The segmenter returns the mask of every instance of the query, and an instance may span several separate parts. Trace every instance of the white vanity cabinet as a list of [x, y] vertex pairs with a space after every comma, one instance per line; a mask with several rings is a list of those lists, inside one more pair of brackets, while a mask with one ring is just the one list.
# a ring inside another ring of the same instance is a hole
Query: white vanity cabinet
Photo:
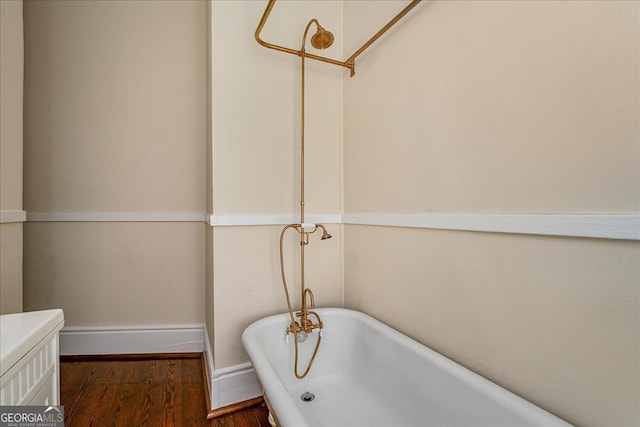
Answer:
[[0, 315], [0, 405], [14, 406], [19, 405], [44, 405], [55, 406], [60, 405], [59, 376], [59, 341], [58, 334], [64, 323], [63, 311], [59, 309], [55, 309], [4, 315]]

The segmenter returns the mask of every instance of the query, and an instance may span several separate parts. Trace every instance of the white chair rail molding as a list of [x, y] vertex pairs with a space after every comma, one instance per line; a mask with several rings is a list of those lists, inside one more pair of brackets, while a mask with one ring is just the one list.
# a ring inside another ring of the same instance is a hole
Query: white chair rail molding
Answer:
[[[345, 213], [341, 214], [308, 214], [309, 222], [318, 223], [435, 229], [558, 236], [631, 240], [640, 240], [640, 214], [548, 213], [413, 213], [409, 214], [395, 213]], [[17, 222], [205, 222], [214, 227], [281, 225], [295, 221], [295, 214], [219, 214], [191, 213], [113, 213], [109, 212], [91, 213], [51, 213], [16, 211], [1, 211], [0, 216], [2, 223]]]

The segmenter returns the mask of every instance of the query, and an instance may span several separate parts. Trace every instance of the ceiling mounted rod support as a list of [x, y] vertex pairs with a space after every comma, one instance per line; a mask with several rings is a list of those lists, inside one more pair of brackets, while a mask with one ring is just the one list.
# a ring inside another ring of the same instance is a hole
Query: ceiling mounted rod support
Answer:
[[303, 50], [297, 50], [266, 42], [260, 38], [260, 34], [275, 4], [276, 0], [269, 0], [266, 8], [255, 32], [255, 38], [258, 43], [264, 47], [299, 56], [332, 64], [344, 67], [350, 69], [350, 77], [355, 76], [355, 59], [410, 11], [423, 0], [413, 0], [393, 18], [349, 57], [345, 61], [341, 61], [309, 53]]

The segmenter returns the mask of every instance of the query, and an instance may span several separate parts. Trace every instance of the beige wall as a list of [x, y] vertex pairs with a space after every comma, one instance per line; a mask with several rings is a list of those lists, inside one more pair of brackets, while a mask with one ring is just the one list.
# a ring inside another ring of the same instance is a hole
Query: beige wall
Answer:
[[[639, 4], [635, 2], [457, 2], [425, 2], [397, 29], [358, 61], [356, 77], [344, 83], [344, 201], [346, 213], [637, 213], [640, 209], [639, 80]], [[640, 421], [639, 315], [640, 253], [639, 242], [410, 229], [345, 226], [345, 305], [366, 311], [470, 368], [577, 425], [637, 425]], [[345, 2], [345, 39], [359, 31], [360, 13], [370, 3]], [[367, 12], [375, 19], [388, 15], [395, 2], [373, 2]]]
[[[0, 91], [1, 95], [0, 100], [0, 211], [21, 211], [23, 182], [22, 176], [23, 164], [23, 69], [24, 63], [22, 1], [0, 1]], [[22, 223], [0, 223], [0, 314], [18, 312], [22, 311], [23, 302], [22, 289], [22, 247], [23, 243], [22, 230]]]
[[[213, 176], [214, 214], [242, 214], [297, 213], [299, 209], [298, 167], [300, 124], [300, 57], [264, 48], [257, 44], [253, 35], [264, 10], [265, 2], [231, 0], [213, 2]], [[322, 63], [307, 60], [306, 111], [306, 189], [307, 209], [309, 213], [336, 213], [340, 208], [341, 81], [342, 69]], [[315, 15], [326, 28], [340, 28], [340, 3], [336, 1], [278, 2], [261, 36], [267, 41], [299, 49], [306, 22]], [[332, 57], [341, 57], [341, 44], [339, 40], [322, 53]]]
[[[213, 109], [212, 100], [212, 37], [212, 20], [211, 16], [212, 8], [211, 2], [206, 2], [206, 15], [207, 19], [206, 30], [206, 94], [207, 98], [206, 103], [206, 180], [205, 184], [206, 200], [206, 206], [205, 211], [207, 215], [213, 214], [213, 163], [212, 154], [213, 150], [212, 143], [212, 113]], [[206, 343], [210, 347], [205, 347], [205, 351], [209, 351], [213, 352], [214, 333], [213, 280], [213, 229], [209, 226], [206, 231], [205, 274], [205, 281], [204, 285], [205, 289], [205, 317], [206, 339], [210, 342]], [[206, 354], [209, 367], [209, 356], [213, 357], [213, 355]]]
[[[202, 213], [205, 208], [205, 103], [206, 28], [205, 3], [200, 1], [88, 2], [65, 1], [25, 3], [25, 207], [30, 213], [135, 214]], [[25, 225], [25, 309], [64, 308], [67, 326], [204, 324], [205, 227], [202, 223], [134, 222], [40, 222]]]
[[46, 1], [25, 3], [27, 54], [26, 58], [25, 177], [25, 204], [30, 212], [202, 212], [204, 208], [205, 92], [205, 4], [198, 1], [174, 2], [157, 1], [107, 2]]
[[[345, 212], [486, 212], [556, 212], [637, 213], [640, 206], [638, 119], [638, 3], [622, 1], [492, 2], [457, 1], [424, 3], [389, 37], [361, 57], [357, 77], [345, 82]], [[364, 7], [355, 2], [345, 2], [345, 38], [358, 31], [354, 15]]]
[[22, 223], [5, 223], [0, 225], [0, 250], [2, 254], [0, 258], [0, 314], [6, 314], [20, 312], [23, 310], [23, 273], [22, 269], [23, 257], [23, 227]]
[[[309, 61], [307, 72], [307, 214], [332, 214], [345, 213], [483, 212], [638, 213], [640, 202], [638, 127], [638, 4], [633, 2], [473, 2], [427, 2], [358, 60], [356, 78], [349, 79], [343, 69]], [[206, 78], [206, 6], [204, 2], [55, 2], [26, 3], [25, 204], [28, 211], [48, 213], [205, 212], [221, 215], [297, 214], [298, 210], [299, 58], [258, 46], [252, 36], [265, 4], [257, 1], [216, 1], [212, 3], [212, 68]], [[320, 305], [345, 305], [366, 311], [564, 418], [579, 425], [638, 425], [639, 373], [638, 242], [351, 226], [330, 226], [334, 239], [309, 246], [307, 279]], [[207, 323], [217, 369], [247, 361], [238, 336], [251, 321], [286, 308], [279, 275], [277, 226], [204, 227], [201, 223], [28, 223], [25, 232], [25, 309], [64, 307], [68, 326]], [[268, 41], [297, 48], [307, 19], [315, 17], [338, 37], [326, 56], [341, 58], [355, 49], [397, 10], [399, 2], [317, 2], [278, 2], [262, 36]], [[290, 278], [298, 272], [295, 237], [289, 236], [286, 253]], [[210, 111], [206, 112], [207, 77], [211, 84]], [[212, 151], [204, 147], [210, 123]]]
[[368, 313], [482, 375], [577, 425], [636, 425], [639, 392], [638, 285], [639, 243], [519, 235], [368, 227], [347, 227], [345, 234], [345, 305]]
[[25, 228], [25, 281], [26, 309], [56, 307], [64, 308], [66, 326], [155, 326], [204, 323], [204, 275], [205, 225], [197, 223], [141, 223], [119, 222], [89, 223], [45, 222], [28, 224]]
[[[280, 214], [297, 216], [299, 209], [299, 172], [300, 58], [260, 47], [253, 36], [267, 2], [247, 1], [216, 1], [212, 3], [213, 59], [212, 80], [213, 108], [213, 214], [218, 215], [253, 215]], [[213, 234], [213, 297], [209, 299], [214, 309], [214, 319], [206, 326], [213, 329], [216, 369], [248, 361], [240, 341], [240, 334], [248, 324], [267, 314], [286, 311], [286, 304], [280, 278], [278, 254], [279, 226], [216, 227]], [[344, 70], [308, 60], [306, 95], [306, 214], [333, 214], [341, 212], [341, 76]], [[262, 35], [266, 41], [299, 49], [305, 25], [314, 16], [328, 29], [340, 29], [341, 2], [333, 1], [277, 2]], [[338, 226], [331, 226], [332, 239], [321, 243], [317, 235], [309, 247], [307, 283], [322, 304], [341, 304], [341, 234]], [[296, 236], [287, 235], [287, 265], [291, 270], [288, 278], [295, 306], [299, 306], [298, 280], [294, 276], [299, 273]], [[329, 57], [341, 57], [341, 40], [323, 52]]]
[[[278, 242], [281, 226], [263, 226], [259, 227], [222, 227], [214, 231], [214, 301], [215, 324], [214, 340], [216, 369], [231, 366], [248, 361], [240, 340], [243, 330], [252, 322], [268, 315], [288, 311], [281, 280], [278, 256]], [[338, 227], [330, 227], [334, 238], [321, 242], [317, 235], [306, 249], [306, 286], [313, 290], [317, 304], [323, 306], [342, 306], [340, 261], [338, 257], [341, 252], [341, 234]], [[299, 267], [297, 234], [291, 233], [286, 240], [285, 256], [287, 280], [294, 310], [300, 308]]]

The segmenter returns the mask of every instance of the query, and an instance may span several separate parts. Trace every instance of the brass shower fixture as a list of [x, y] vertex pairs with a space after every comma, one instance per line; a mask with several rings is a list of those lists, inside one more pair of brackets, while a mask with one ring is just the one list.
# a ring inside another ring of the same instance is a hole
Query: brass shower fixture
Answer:
[[[260, 34], [274, 6], [276, 0], [270, 0], [255, 33], [255, 37], [258, 43], [266, 47], [296, 55], [301, 58], [300, 125], [300, 222], [296, 224], [288, 224], [281, 231], [279, 248], [281, 276], [291, 322], [286, 330], [286, 336], [293, 335], [295, 352], [294, 371], [296, 378], [302, 379], [309, 373], [319, 349], [324, 325], [319, 316], [314, 310], [315, 304], [313, 292], [305, 285], [305, 248], [309, 243], [309, 236], [319, 230], [322, 230], [321, 241], [331, 238], [324, 225], [305, 223], [305, 59], [308, 58], [346, 67], [350, 69], [352, 77], [355, 72], [355, 58], [360, 54], [422, 0], [414, 0], [399, 13], [352, 55], [343, 62], [308, 53], [305, 47], [309, 30], [315, 23], [316, 31], [311, 37], [310, 44], [317, 49], [324, 49], [330, 46], [334, 40], [333, 34], [322, 27], [316, 18], [312, 18], [304, 29], [300, 51], [264, 42], [260, 38]], [[299, 235], [300, 251], [300, 287], [301, 305], [299, 310], [294, 312], [291, 302], [285, 272], [283, 243], [285, 234], [290, 229], [296, 230]], [[305, 341], [309, 335], [314, 333], [318, 333], [316, 342], [310, 360], [302, 373], [299, 372], [299, 344]]]
[[318, 27], [316, 32], [311, 38], [311, 43], [314, 48], [321, 50], [329, 47], [333, 44], [334, 38], [333, 34], [325, 29], [317, 23], [316, 19], [317, 28]]
[[[287, 341], [289, 334], [293, 335], [295, 352], [294, 371], [296, 378], [301, 379], [305, 377], [309, 372], [317, 355], [322, 337], [323, 322], [315, 311], [315, 302], [314, 295], [311, 289], [305, 287], [304, 274], [304, 246], [309, 245], [309, 236], [320, 229], [322, 230], [321, 241], [332, 237], [322, 224], [309, 224], [301, 223], [287, 225], [281, 230], [279, 250], [281, 276], [290, 318], [290, 323], [286, 330]], [[286, 231], [290, 229], [294, 229], [300, 234], [301, 288], [301, 305], [300, 310], [294, 313], [291, 302], [286, 278], [284, 260], [284, 239]], [[299, 371], [299, 344], [305, 341], [310, 334], [318, 332], [317, 340], [311, 357], [305, 369], [301, 374]], [[309, 303], [306, 302], [309, 297]]]
[[[312, 311], [315, 307], [314, 293], [305, 284], [305, 248], [309, 243], [309, 236], [320, 229], [322, 230], [321, 240], [325, 240], [331, 237], [324, 225], [320, 224], [305, 223], [305, 104], [305, 48], [308, 32], [312, 25], [316, 25], [316, 32], [311, 39], [312, 45], [316, 48], [325, 48], [330, 46], [334, 39], [332, 34], [321, 26], [315, 17], [308, 22], [303, 33], [301, 48], [301, 88], [300, 155], [300, 223], [287, 225], [282, 229], [280, 239], [280, 262], [281, 274], [291, 322], [286, 331], [286, 335], [293, 334], [295, 351], [294, 374], [299, 379], [304, 378], [309, 372], [317, 354], [321, 342], [323, 325], [319, 315]], [[288, 229], [294, 229], [299, 233], [300, 253], [300, 277], [301, 305], [299, 311], [294, 313], [291, 303], [285, 273], [283, 249], [283, 242], [285, 234]], [[310, 334], [318, 332], [317, 340], [311, 357], [304, 372], [300, 373], [298, 369], [299, 343], [304, 342]]]
[[[352, 78], [355, 74], [355, 59], [418, 4], [422, 0], [413, 0], [367, 41], [349, 57], [345, 60], [341, 61], [305, 52], [304, 48], [300, 50], [293, 49], [266, 42], [259, 37], [275, 4], [276, 0], [269, 0], [262, 17], [255, 32], [255, 39], [262, 46], [283, 52], [324, 62], [348, 68]], [[311, 39], [312, 46], [317, 49], [323, 49], [329, 47], [333, 41], [333, 34], [325, 30], [318, 24], [316, 19], [318, 30]]]

